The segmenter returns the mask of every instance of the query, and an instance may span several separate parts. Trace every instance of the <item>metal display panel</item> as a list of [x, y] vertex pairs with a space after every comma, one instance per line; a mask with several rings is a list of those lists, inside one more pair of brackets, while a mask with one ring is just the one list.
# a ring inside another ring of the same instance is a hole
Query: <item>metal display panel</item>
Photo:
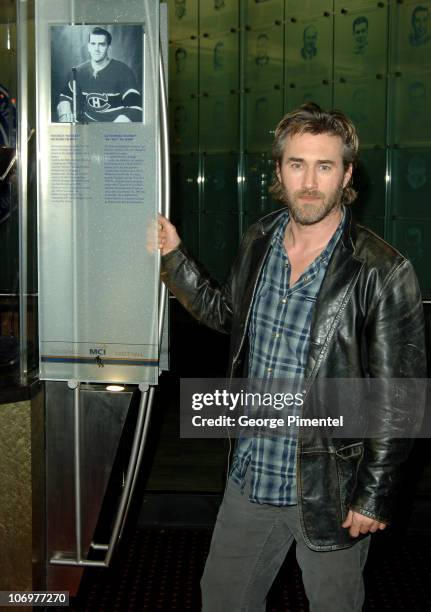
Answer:
[[224, 155], [208, 155], [204, 156], [203, 192], [203, 211], [208, 212], [234, 212], [237, 210], [238, 192], [238, 156], [226, 154]]
[[333, 19], [322, 15], [312, 19], [308, 18], [287, 20], [285, 31], [286, 36], [285, 55], [285, 62], [286, 84], [307, 80], [329, 81], [332, 77], [333, 43]]
[[200, 26], [200, 32], [204, 35], [224, 32], [238, 28], [239, 22], [239, 0], [205, 0], [205, 2], [200, 2], [199, 12]]
[[271, 184], [274, 171], [274, 164], [268, 151], [258, 154], [253, 154], [245, 156], [245, 186], [244, 211], [248, 214], [256, 214], [258, 219], [274, 209], [275, 204], [269, 193], [269, 188]]
[[316, 103], [324, 109], [328, 109], [332, 108], [332, 86], [329, 82], [325, 84], [309, 82], [303, 83], [295, 83], [285, 89], [285, 108], [286, 112], [293, 110], [305, 103], [310, 102]]
[[173, 200], [175, 203], [175, 211], [180, 217], [189, 210], [194, 211], [198, 211], [198, 155], [176, 155], [171, 157], [171, 192]]
[[246, 0], [245, 5], [245, 21], [246, 25], [251, 27], [274, 24], [276, 22], [281, 22], [284, 17], [284, 0]]
[[428, 239], [431, 234], [431, 221], [413, 220], [397, 220], [393, 221], [392, 230], [393, 233], [391, 243], [399, 249], [412, 263], [417, 274], [423, 297], [430, 300], [431, 294], [431, 268], [429, 264], [431, 257], [431, 241]]
[[392, 174], [393, 212], [398, 216], [412, 218], [431, 219], [431, 149], [396, 149], [393, 153], [393, 176]]
[[342, 83], [337, 83], [334, 87], [334, 107], [342, 109], [353, 121], [358, 132], [360, 145], [361, 146], [377, 145], [384, 146], [386, 141], [386, 79], [370, 79], [361, 81]]
[[225, 152], [238, 150], [239, 146], [239, 96], [235, 94], [231, 94], [226, 96], [221, 95], [217, 96], [212, 95], [200, 98], [200, 129], [199, 133], [200, 143], [200, 150], [207, 152]]
[[196, 152], [198, 145], [198, 101], [196, 97], [187, 97], [189, 98], [173, 99], [170, 100], [169, 109], [170, 120], [169, 124], [170, 130], [170, 141], [172, 153], [181, 153]]
[[371, 149], [365, 150], [361, 149], [360, 153], [358, 166], [355, 170], [353, 180], [354, 187], [358, 193], [358, 197], [353, 206], [357, 218], [361, 219], [365, 217], [379, 217], [384, 218], [385, 214], [386, 184], [386, 153], [385, 149]]
[[198, 45], [197, 40], [192, 40], [182, 40], [172, 44], [169, 47], [169, 84], [171, 97], [181, 97], [187, 94], [197, 94], [198, 64]]
[[196, 35], [198, 27], [198, 0], [170, 0], [168, 3], [170, 32], [168, 37], [172, 40], [182, 40], [190, 37]]
[[414, 0], [408, 0], [403, 3], [396, 3], [393, 8], [394, 12], [394, 23], [392, 35], [392, 65], [394, 70], [403, 72], [412, 70], [416, 71], [420, 67], [431, 70], [431, 0], [420, 1]]
[[334, 29], [334, 70], [335, 78], [346, 76], [350, 78], [356, 78], [369, 76], [382, 75], [387, 72], [387, 45], [388, 7], [384, 5], [379, 6], [375, 3], [374, 8], [366, 10], [362, 6], [351, 10], [349, 5], [349, 12], [336, 14]]
[[264, 91], [248, 93], [244, 96], [245, 116], [245, 148], [247, 152], [255, 152], [270, 151], [274, 137], [275, 128], [282, 116], [283, 108], [283, 95], [281, 91]]
[[394, 125], [393, 132], [394, 142], [400, 145], [413, 147], [417, 144], [431, 145], [431, 115], [429, 111], [430, 107], [431, 93], [431, 74], [410, 74], [409, 77], [394, 78], [394, 91], [392, 112]]
[[245, 87], [251, 89], [256, 90], [269, 89], [275, 87], [281, 88], [283, 84], [283, 28], [279, 26], [275, 26], [265, 29], [252, 30], [245, 33]]
[[238, 91], [239, 87], [239, 35], [234, 32], [229, 32], [214, 36], [200, 39], [200, 92], [221, 93], [228, 93], [231, 91]]
[[158, 268], [156, 251], [145, 248], [145, 236], [155, 220], [159, 202], [159, 120], [158, 116], [159, 32], [159, 5], [133, 0], [97, 3], [83, 1], [45, 0], [36, 2], [37, 93], [39, 164], [38, 174], [39, 232], [39, 284], [40, 375], [42, 379], [105, 382], [156, 383], [158, 378]]
[[200, 221], [200, 234], [199, 257], [205, 267], [217, 280], [222, 281], [226, 279], [228, 275], [238, 248], [238, 214], [221, 213], [207, 213], [201, 214]]

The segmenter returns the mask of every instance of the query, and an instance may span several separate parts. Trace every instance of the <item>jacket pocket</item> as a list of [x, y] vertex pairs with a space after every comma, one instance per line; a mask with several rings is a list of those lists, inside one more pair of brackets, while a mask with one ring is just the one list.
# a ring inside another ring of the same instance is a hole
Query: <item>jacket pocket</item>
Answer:
[[340, 448], [336, 452], [336, 459], [340, 498], [341, 514], [344, 520], [348, 512], [353, 494], [356, 486], [358, 468], [363, 454], [363, 447], [362, 443], [357, 443]]

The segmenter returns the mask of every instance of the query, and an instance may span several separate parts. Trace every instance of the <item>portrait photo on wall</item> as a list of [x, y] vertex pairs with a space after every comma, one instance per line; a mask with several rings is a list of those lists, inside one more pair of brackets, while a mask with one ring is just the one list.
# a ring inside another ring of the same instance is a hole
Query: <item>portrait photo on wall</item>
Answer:
[[74, 123], [87, 124], [105, 122], [143, 122], [143, 25], [137, 25], [100, 24], [71, 25], [50, 25], [51, 49], [51, 123]]

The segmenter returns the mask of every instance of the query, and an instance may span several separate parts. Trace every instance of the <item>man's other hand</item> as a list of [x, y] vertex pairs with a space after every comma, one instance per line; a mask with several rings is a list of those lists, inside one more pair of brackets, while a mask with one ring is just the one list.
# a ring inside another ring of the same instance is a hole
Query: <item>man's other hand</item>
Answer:
[[161, 251], [161, 255], [165, 255], [179, 246], [180, 242], [181, 242], [176, 229], [174, 225], [167, 219], [163, 215], [158, 215], [158, 246]]
[[355, 511], [349, 510], [346, 518], [342, 525], [343, 528], [349, 528], [349, 533], [351, 537], [355, 538], [359, 536], [359, 534], [373, 533], [379, 530], [382, 530], [386, 528], [386, 524], [361, 514]]

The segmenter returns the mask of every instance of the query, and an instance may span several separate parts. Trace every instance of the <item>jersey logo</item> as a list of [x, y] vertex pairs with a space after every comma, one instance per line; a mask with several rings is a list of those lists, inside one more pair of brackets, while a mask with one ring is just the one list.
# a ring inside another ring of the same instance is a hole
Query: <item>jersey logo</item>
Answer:
[[110, 106], [108, 102], [108, 98], [107, 94], [92, 93], [87, 95], [86, 100], [87, 105], [93, 109], [97, 111], [101, 111], [110, 108]]

